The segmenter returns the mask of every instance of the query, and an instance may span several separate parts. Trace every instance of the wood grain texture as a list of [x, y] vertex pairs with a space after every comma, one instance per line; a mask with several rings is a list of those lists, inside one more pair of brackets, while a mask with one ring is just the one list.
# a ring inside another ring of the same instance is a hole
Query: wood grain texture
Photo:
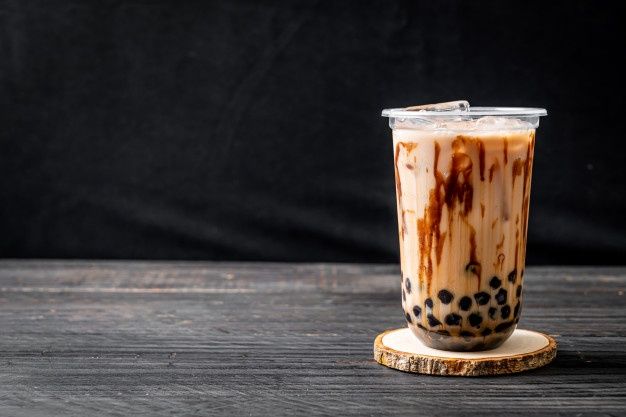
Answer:
[[407, 372], [445, 376], [482, 376], [505, 375], [527, 371], [547, 365], [556, 357], [557, 345], [555, 339], [547, 335], [548, 345], [536, 351], [520, 354], [498, 357], [488, 357], [488, 350], [485, 357], [478, 359], [471, 359], [449, 358], [399, 351], [383, 344], [383, 338], [387, 334], [398, 329], [392, 329], [379, 334], [374, 341], [374, 359], [379, 363], [391, 368]]
[[1, 261], [0, 270], [0, 416], [121, 415], [288, 415], [447, 415], [451, 416], [542, 415], [622, 415], [626, 413], [626, 299], [626, 268], [528, 268], [525, 278], [525, 302], [520, 327], [551, 333], [559, 342], [559, 354], [551, 366], [512, 376], [464, 379], [402, 373], [379, 365], [372, 359], [372, 340], [384, 329], [404, 326], [399, 287], [399, 269], [395, 266], [367, 265], [247, 264], [196, 263]]

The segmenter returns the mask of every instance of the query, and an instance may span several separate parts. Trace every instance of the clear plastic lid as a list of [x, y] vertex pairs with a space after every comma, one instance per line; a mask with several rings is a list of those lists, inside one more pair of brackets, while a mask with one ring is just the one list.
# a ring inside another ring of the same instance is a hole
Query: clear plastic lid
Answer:
[[405, 118], [441, 118], [462, 117], [477, 118], [485, 116], [495, 116], [511, 118], [528, 117], [538, 117], [547, 115], [546, 109], [540, 108], [504, 107], [470, 107], [466, 110], [462, 110], [458, 109], [454, 110], [408, 110], [404, 108], [383, 109], [382, 116], [388, 117]]
[[447, 103], [407, 108], [384, 109], [381, 115], [389, 118], [389, 124], [392, 129], [417, 129], [440, 130], [468, 131], [477, 130], [504, 130], [533, 129], [539, 126], [539, 117], [548, 115], [546, 109], [540, 108], [500, 107], [470, 107], [468, 102], [463, 101], [450, 103], [455, 108], [446, 108]]

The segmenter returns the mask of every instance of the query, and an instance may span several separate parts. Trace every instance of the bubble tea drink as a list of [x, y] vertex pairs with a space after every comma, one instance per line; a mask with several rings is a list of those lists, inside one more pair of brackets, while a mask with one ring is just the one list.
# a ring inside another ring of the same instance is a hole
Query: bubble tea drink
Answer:
[[515, 329], [521, 313], [531, 177], [536, 128], [540, 117], [546, 114], [544, 109], [470, 107], [466, 101], [382, 111], [393, 130], [393, 143], [402, 277], [402, 303], [409, 328], [427, 346], [443, 350], [466, 351], [492, 349], [503, 343]]

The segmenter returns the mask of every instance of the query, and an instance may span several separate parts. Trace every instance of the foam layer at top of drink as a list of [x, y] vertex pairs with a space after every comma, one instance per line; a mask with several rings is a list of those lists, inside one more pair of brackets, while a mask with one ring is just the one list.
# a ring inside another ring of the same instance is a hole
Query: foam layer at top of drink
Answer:
[[513, 131], [535, 129], [534, 123], [516, 118], [492, 116], [486, 116], [478, 118], [470, 118], [460, 117], [456, 118], [438, 117], [425, 117], [423, 118], [418, 117], [406, 118], [395, 118], [393, 124], [393, 129], [427, 130], [462, 132], [495, 131]]

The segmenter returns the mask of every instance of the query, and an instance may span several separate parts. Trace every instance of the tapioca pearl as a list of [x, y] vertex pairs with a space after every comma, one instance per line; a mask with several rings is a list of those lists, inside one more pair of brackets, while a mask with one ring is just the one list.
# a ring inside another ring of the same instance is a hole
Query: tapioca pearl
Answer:
[[507, 276], [509, 282], [513, 283], [516, 281], [517, 277], [517, 271], [518, 270], [514, 269], [508, 274], [508, 278]]
[[514, 322], [512, 321], [507, 321], [496, 326], [495, 331], [498, 332], [503, 332], [507, 330], [512, 326], [514, 325]]
[[519, 298], [521, 296], [522, 292], [522, 285], [519, 285], [516, 290], [516, 297]]
[[414, 306], [413, 308], [413, 312], [416, 318], [420, 318], [422, 311], [421, 307], [417, 306]]
[[460, 299], [459, 304], [460, 309], [464, 311], [469, 311], [472, 305], [472, 300], [470, 297], [466, 296], [465, 296]]
[[482, 336], [487, 336], [491, 334], [492, 332], [493, 331], [489, 328], [485, 328], [481, 333]]
[[405, 285], [406, 291], [409, 295], [411, 292], [411, 282], [409, 278], [407, 277], [405, 281]]
[[498, 304], [499, 305], [503, 305], [506, 303], [507, 297], [507, 292], [505, 289], [501, 288], [495, 296], [496, 297], [494, 297]]
[[502, 282], [497, 276], [493, 276], [489, 282], [490, 287], [495, 290], [496, 289], [497, 289], [501, 286]]
[[488, 311], [488, 314], [491, 319], [495, 319], [495, 315], [497, 311], [498, 310], [494, 307], [490, 307]]
[[509, 305], [506, 305], [501, 308], [501, 315], [502, 319], [506, 319], [510, 316], [511, 312], [511, 309]]
[[435, 327], [441, 325], [441, 322], [431, 314], [428, 314], [427, 316], [428, 322], [431, 327]]
[[450, 313], [452, 314], [448, 314], [445, 318], [445, 323], [450, 326], [456, 326], [460, 325], [462, 318], [461, 316], [455, 313]]
[[449, 349], [452, 351], [462, 351], [466, 350], [466, 346], [463, 344], [459, 344], [453, 343], [449, 345]]
[[410, 323], [412, 323], [412, 319], [409, 313], [407, 313], [409, 312], [405, 313], [405, 317], [407, 322]]
[[481, 266], [479, 263], [471, 262], [466, 265], [465, 270], [470, 273], [480, 276]]
[[446, 337], [438, 331], [431, 330], [428, 334], [429, 338], [436, 341], [440, 341]]
[[482, 342], [478, 342], [480, 343], [475, 344], [473, 348], [473, 350], [478, 351], [485, 350], [485, 344]]
[[444, 290], [439, 291], [438, 296], [439, 300], [444, 304], [448, 304], [452, 301], [454, 297], [452, 293], [447, 290], [443, 289]]
[[432, 299], [431, 298], [427, 298], [425, 301], [425, 305], [429, 308], [432, 309], [434, 304], [433, 303]]
[[476, 313], [473, 313], [468, 316], [468, 321], [471, 326], [475, 327], [479, 327], [483, 320], [482, 316], [480, 314]]
[[473, 295], [478, 305], [485, 305], [490, 302], [489, 301], [491, 297], [490, 294], [489, 294], [485, 292], [480, 292]]
[[459, 335], [465, 338], [471, 338], [475, 337], [475, 334], [473, 332], [467, 331], [461, 331]]
[[520, 302], [517, 302], [516, 306], [515, 306], [513, 315], [514, 317], [518, 317], [520, 312]]

